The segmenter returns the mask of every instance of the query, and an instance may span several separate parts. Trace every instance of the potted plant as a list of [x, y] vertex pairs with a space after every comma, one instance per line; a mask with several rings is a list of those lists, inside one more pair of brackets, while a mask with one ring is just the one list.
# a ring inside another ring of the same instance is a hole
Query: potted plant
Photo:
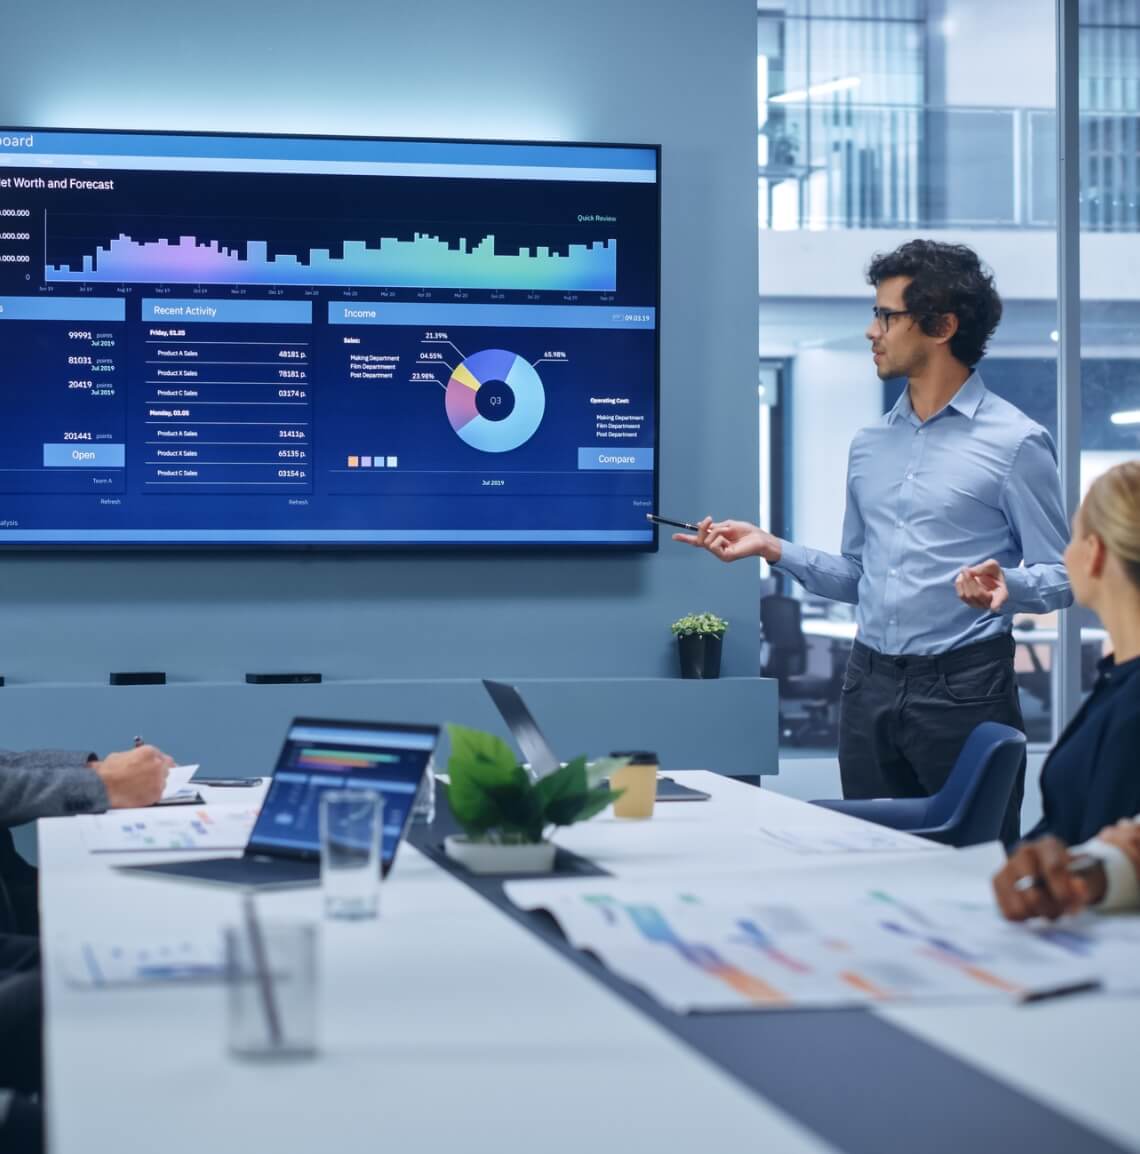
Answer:
[[553, 773], [535, 781], [518, 761], [510, 747], [496, 736], [459, 725], [448, 724], [451, 750], [447, 768], [449, 779], [447, 790], [450, 809], [465, 834], [446, 836], [444, 846], [446, 855], [477, 873], [547, 873], [553, 866], [556, 848], [549, 838], [554, 829], [593, 817], [622, 794], [609, 788], [602, 780], [629, 760], [624, 758], [601, 759], [587, 768], [585, 756], [579, 757]]
[[719, 677], [723, 637], [728, 625], [727, 621], [712, 613], [705, 612], [682, 617], [672, 624], [671, 629], [678, 642], [682, 678], [710, 679]]

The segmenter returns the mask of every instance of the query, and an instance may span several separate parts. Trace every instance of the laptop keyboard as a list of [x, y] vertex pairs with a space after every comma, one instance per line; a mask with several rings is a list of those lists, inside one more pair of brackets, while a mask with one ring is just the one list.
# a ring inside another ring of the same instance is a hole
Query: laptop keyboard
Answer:
[[318, 884], [320, 879], [320, 862], [266, 857], [244, 857], [237, 859], [222, 859], [121, 867], [126, 870], [146, 872], [215, 883], [257, 887], [270, 886], [301, 886]]

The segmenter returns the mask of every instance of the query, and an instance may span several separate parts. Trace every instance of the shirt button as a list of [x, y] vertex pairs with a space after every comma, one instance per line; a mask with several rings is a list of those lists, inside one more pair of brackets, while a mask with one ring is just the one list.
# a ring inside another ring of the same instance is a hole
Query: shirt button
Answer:
[[913, 473], [909, 472], [905, 475], [905, 479], [909, 481], [913, 479]]
[[924, 435], [925, 430], [923, 429], [919, 429], [918, 431], [918, 435]]
[[891, 625], [896, 625], [897, 623], [897, 619], [893, 618], [892, 617], [889, 621], [890, 626]]
[[903, 527], [903, 521], [901, 520], [897, 520], [895, 524], [897, 529]]

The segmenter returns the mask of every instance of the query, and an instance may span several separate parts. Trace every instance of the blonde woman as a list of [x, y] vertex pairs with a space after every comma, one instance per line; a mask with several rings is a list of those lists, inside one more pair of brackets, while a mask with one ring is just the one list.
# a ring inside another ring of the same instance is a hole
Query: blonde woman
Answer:
[[[1053, 748], [1042, 771], [1043, 818], [994, 879], [995, 892], [1002, 911], [1014, 921], [1035, 916], [1055, 917], [1090, 904], [1140, 905], [1134, 824], [1124, 820], [1140, 814], [1140, 459], [1110, 469], [1093, 483], [1073, 521], [1071, 539], [1064, 556], [1075, 599], [1096, 611], [1108, 632], [1114, 653], [1101, 663], [1100, 674], [1092, 693]], [[1083, 873], [1074, 868], [1078, 854], [1099, 859], [1105, 868]], [[1066, 849], [1099, 833], [1098, 838], [1072, 850]]]

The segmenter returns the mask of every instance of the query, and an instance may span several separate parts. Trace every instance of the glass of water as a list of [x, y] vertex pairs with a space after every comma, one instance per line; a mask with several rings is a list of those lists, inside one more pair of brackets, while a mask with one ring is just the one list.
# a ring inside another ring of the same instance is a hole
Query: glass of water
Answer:
[[322, 794], [320, 804], [321, 877], [326, 917], [342, 919], [363, 919], [376, 917], [378, 912], [380, 880], [380, 847], [383, 823], [383, 798], [377, 790], [329, 790]]
[[317, 1016], [318, 942], [317, 927], [312, 924], [271, 922], [263, 923], [249, 916], [243, 925], [225, 929], [227, 993], [227, 1027], [229, 1050], [236, 1057], [253, 1060], [310, 1058], [317, 1054]]

